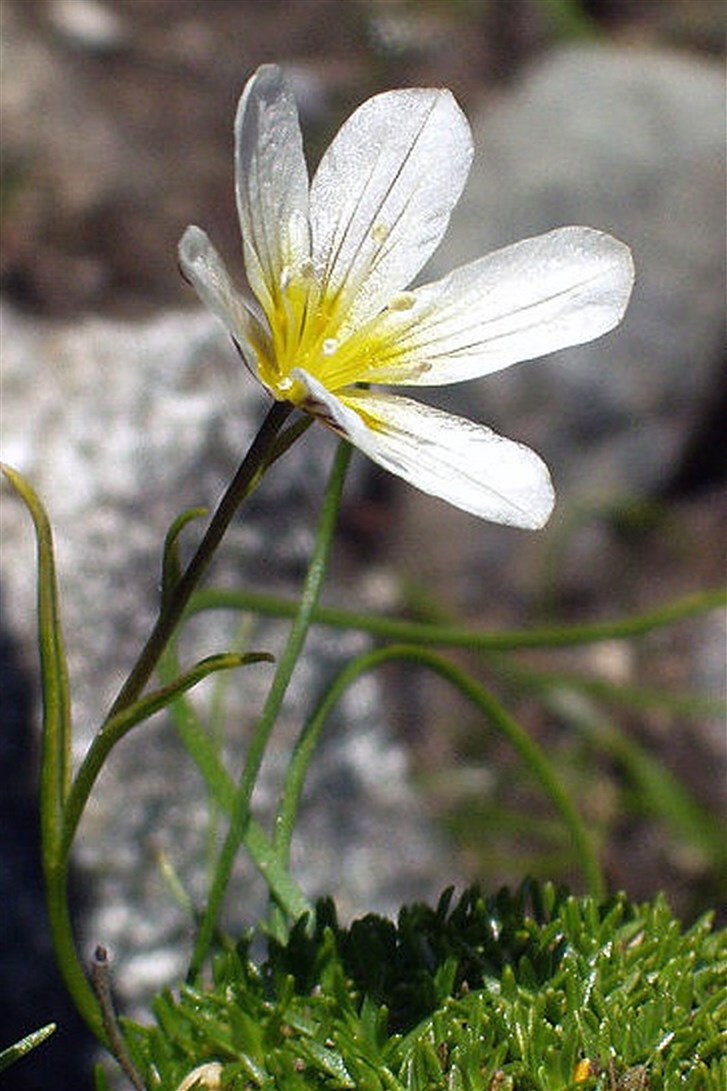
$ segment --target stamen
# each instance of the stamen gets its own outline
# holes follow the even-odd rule
[[[406,311],[412,309],[416,301],[415,295],[411,292],[403,292],[389,300],[388,309],[392,311]]]
[[[335,354],[338,348],[339,344],[338,340],[334,338],[326,338],[322,344],[322,352],[324,356],[329,357]]]
[[[389,227],[383,223],[377,223],[372,227],[370,232],[372,240],[379,245],[383,245],[389,234]]]

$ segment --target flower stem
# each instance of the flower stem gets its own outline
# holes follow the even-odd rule
[[[292,410],[291,404],[275,401],[270,409],[257,435],[220,502],[198,547],[183,575],[163,606],[157,621],[137,661],[110,710],[107,719],[111,719],[134,702],[143,690],[155,668],[162,653],[182,616],[190,598],[209,565],[216,550],[241,503],[255,487],[274,450],[276,437]]]
[[[65,685],[57,685],[63,697],[46,704],[46,718],[41,803],[44,838],[44,865],[49,915],[57,959],[67,986],[84,1018],[101,1042],[108,1043],[97,1002],[76,952],[67,897],[68,866],[74,833],[94,781],[113,744],[124,733],[109,731],[135,703],[145,688],[228,526],[243,500],[254,490],[263,472],[290,443],[280,445],[279,434],[292,409],[289,404],[274,402],[257,435],[220,502],[198,547],[182,576],[168,591],[156,623],[133,668],[93,741],[80,770],[69,787],[63,785],[70,739],[70,726]],[[59,717],[52,710],[59,705],[65,707],[66,737],[64,742],[55,723]],[[50,650],[60,655],[58,643],[60,636],[56,636]],[[44,677],[51,673],[44,667]],[[257,846],[261,852],[267,845]]]

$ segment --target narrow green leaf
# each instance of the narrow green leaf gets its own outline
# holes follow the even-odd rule
[[[183,512],[173,521],[166,535],[163,550],[161,592],[161,611],[167,610],[171,601],[172,597],[182,575],[182,567],[179,552],[179,539],[182,532],[189,523],[195,519],[202,518],[209,514],[205,507],[197,507]]]
[[[113,747],[134,727],[165,708],[181,694],[188,690],[213,673],[259,662],[272,662],[273,658],[269,653],[253,652],[240,655],[232,653],[211,656],[201,661],[170,684],[162,687],[141,698],[106,721],[99,730],[93,740],[74,780],[67,802],[63,832],[63,846],[68,851],[92,787],[105,761]]]
[[[53,1034],[56,1029],[56,1023],[49,1023],[28,1035],[0,1052],[0,1072],[4,1071],[11,1065],[34,1049]]]
[[[43,742],[41,786],[43,836],[46,847],[57,846],[60,836],[62,806],[70,783],[71,725],[67,667],[61,627],[52,531],[44,506],[28,482],[16,471],[4,464],[0,464],[0,470],[24,503],[33,521],[37,544],[38,574],[37,590],[38,632],[43,698]]]
[[[218,859],[210,890],[207,908],[198,933],[190,964],[189,978],[194,979],[207,953],[231,875],[235,857],[250,822],[250,803],[263,759],[289,684],[304,645],[325,577],[347,469],[351,458],[351,446],[342,440],[337,449],[325,493],[314,545],[299,603],[259,721],[251,737],[244,766],[236,792],[230,826]],[[271,927],[284,931],[282,920],[271,921]],[[279,862],[286,868],[288,859],[281,858]]]
[[[205,730],[194,709],[183,693],[170,704],[170,714],[183,745],[203,778],[211,799],[228,818],[232,815],[236,790],[235,782],[222,763],[216,746]],[[264,879],[273,900],[294,920],[311,910],[311,905],[302,893],[286,868],[281,864],[269,839],[258,823],[251,817],[244,832],[243,841],[252,860]],[[160,671],[163,681],[173,676],[176,660],[173,641],[160,661]]]
[[[40,783],[40,817],[45,894],[49,923],[56,960],[67,988],[83,1018],[102,1043],[106,1038],[98,1004],[77,953],[68,901],[68,855],[63,842],[66,799],[70,793],[72,730],[67,668],[62,635],[51,526],[44,508],[36,493],[21,475],[6,465],[0,464],[0,469],[24,503],[33,521],[37,544],[38,568],[38,630],[43,700],[43,722]]]

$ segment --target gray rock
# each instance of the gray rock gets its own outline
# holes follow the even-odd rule
[[[32,322],[3,309],[3,458],[27,476],[47,506],[54,528],[76,727],[75,756],[78,761],[143,641],[155,614],[161,541],[170,521],[186,507],[215,504],[263,417],[265,396],[243,369],[212,318],[204,314],[169,313],[136,325],[95,319],[74,326]],[[83,950],[100,941],[112,950],[123,1007],[140,1005],[152,991],[180,977],[189,953],[190,923],[164,884],[158,855],[168,857],[197,904],[204,898],[210,817],[201,783],[164,716],[132,733],[115,752],[82,826],[76,860],[95,907],[81,924]],[[369,678],[352,690],[325,736],[313,768],[294,849],[295,870],[308,894],[335,893],[343,914],[375,910],[393,913],[404,900],[433,896],[451,877],[442,847],[408,783],[406,755],[389,730],[377,683]],[[270,473],[245,517],[234,525],[223,545],[213,582],[297,593],[307,560],[333,445],[333,438],[314,428]],[[367,647],[361,636],[312,630],[255,801],[258,814],[269,817],[287,752],[318,694],[344,663]],[[27,659],[33,654],[35,559],[29,519],[20,502],[4,493],[2,573],[8,625],[23,642]],[[226,755],[231,772],[240,769],[246,739],[270,683],[272,667],[261,665],[227,677]],[[219,613],[194,626],[194,639],[183,642],[187,662],[232,646],[241,619]],[[233,932],[253,923],[264,904],[264,890],[247,865],[235,877],[226,924]],[[267,622],[253,626],[248,646],[279,651],[285,627]],[[332,596],[344,603],[350,596],[333,579]],[[207,709],[210,685],[198,700]]]
[[[465,193],[425,277],[437,276],[492,249],[572,222],[608,231],[632,247],[638,280],[623,326],[594,343],[524,364],[481,380],[431,392],[431,400],[465,416],[478,419],[538,450],[550,465],[559,499],[549,530],[556,535],[576,511],[619,497],[657,494],[676,475],[681,457],[721,379],[725,282],[724,145],[725,107],[723,74],[717,64],[673,53],[612,46],[580,45],[549,55],[473,118],[475,159]],[[411,491],[402,494],[397,548],[423,578],[430,579],[468,609],[492,601],[490,572],[494,564],[512,591],[532,586],[533,552],[543,550],[543,540],[477,522]],[[434,519],[442,526],[441,535],[423,531]]]
[[[633,492],[657,490],[669,479],[712,386],[720,359],[724,296],[725,101],[723,75],[718,65],[671,53],[612,47],[583,46],[559,51],[525,74],[512,91],[474,118],[475,161],[465,193],[434,264],[436,274],[502,245],[571,222],[609,231],[632,247],[638,275],[635,290],[623,327],[595,343],[484,380],[476,387],[454,388],[453,400],[509,432],[513,428],[547,457],[563,494],[587,496],[606,490]]]

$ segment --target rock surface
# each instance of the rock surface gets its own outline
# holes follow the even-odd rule
[[[3,312],[3,459],[25,474],[46,504],[54,527],[76,726],[75,758],[79,759],[154,620],[161,541],[170,521],[186,507],[215,503],[262,419],[266,398],[242,369],[214,319],[202,313],[170,313],[138,325],[97,319],[74,325],[31,323],[6,308]],[[163,882],[158,854],[166,854],[194,899],[204,898],[208,815],[202,785],[165,720],[159,718],[123,740],[103,776],[82,829],[76,861],[93,903],[82,923],[83,948],[101,941],[114,953],[122,1002],[141,1003],[147,994],[183,974],[189,941],[189,922]],[[376,682],[364,680],[352,691],[325,737],[311,775],[294,853],[296,871],[310,896],[334,892],[344,915],[374,909],[392,913],[405,899],[433,896],[451,877],[443,847],[409,786],[405,752],[389,733]],[[314,429],[271,472],[244,519],[229,532],[214,582],[296,594],[305,568],[334,439]],[[270,813],[285,751],[322,688],[349,658],[366,648],[359,637],[313,630],[280,723],[280,737],[255,799],[260,814]],[[27,515],[18,501],[4,494],[2,575],[8,621],[30,658],[34,640],[34,548]],[[271,667],[258,665],[228,682],[227,749],[230,770],[239,770],[247,735],[271,679]],[[245,866],[236,878],[227,925],[237,931],[257,919],[264,892]],[[231,647],[240,622],[219,614],[197,629],[189,660]],[[250,633],[250,647],[279,650],[282,627],[269,622]],[[339,586],[336,598],[346,601],[346,588]]]
[[[449,231],[428,272],[435,276],[494,248],[572,222],[608,231],[632,247],[638,279],[623,326],[601,340],[470,383],[434,392],[431,399],[536,448],[550,465],[559,499],[550,533],[556,533],[578,506],[597,506],[613,499],[660,494],[678,472],[681,457],[719,390],[723,374],[725,107],[723,75],[718,65],[676,53],[594,45],[558,50],[522,73],[510,91],[488,104],[473,120],[475,159],[465,193],[452,218]],[[439,574],[446,564],[473,577],[459,593],[459,602],[473,607],[474,578],[492,556],[520,565],[515,535],[469,520],[412,492],[404,495],[404,554],[414,540],[447,546],[445,557],[418,550],[423,575]],[[441,536],[421,536],[421,522],[435,517],[445,530]],[[531,543],[525,540],[521,551],[527,556]]]

